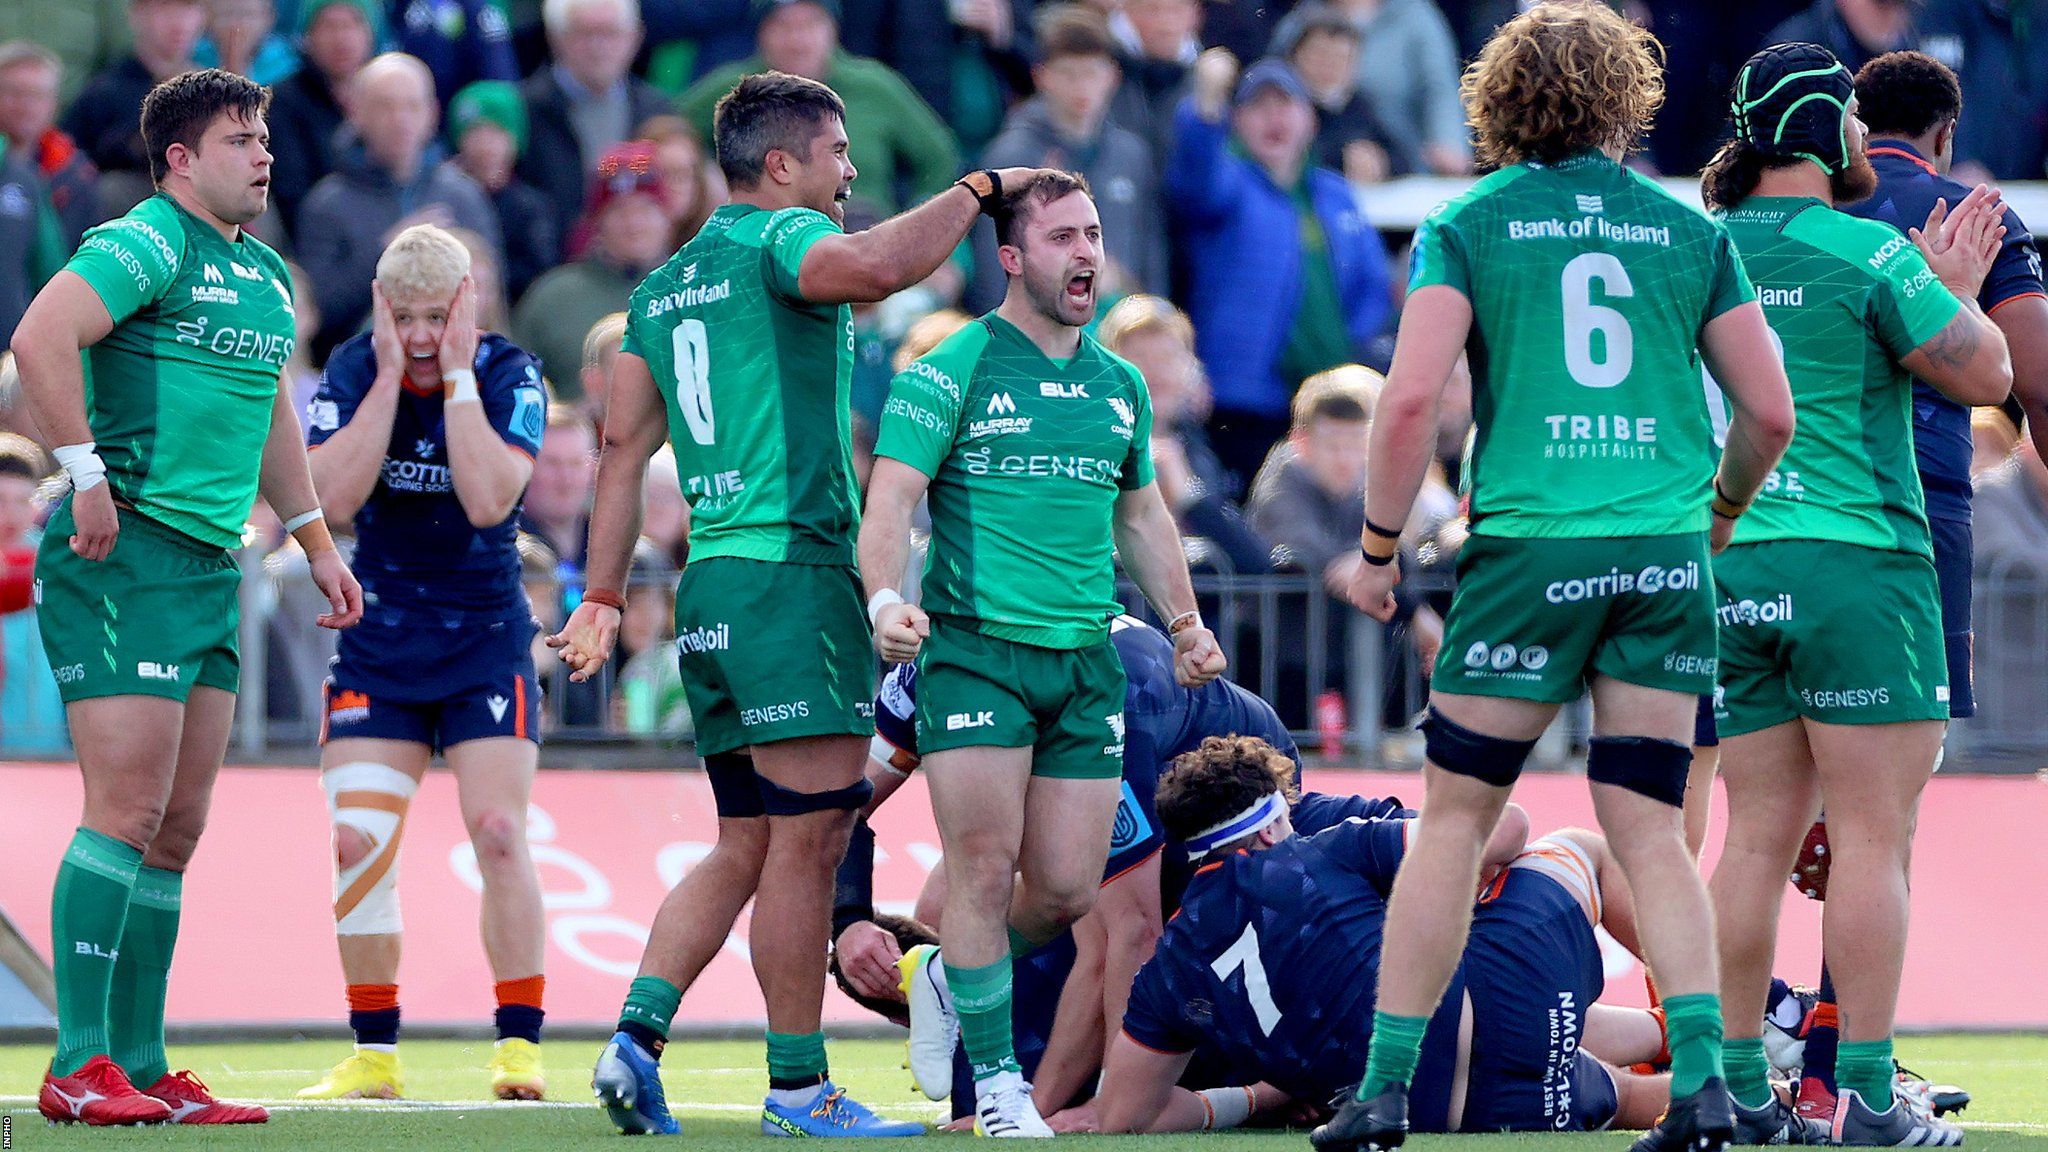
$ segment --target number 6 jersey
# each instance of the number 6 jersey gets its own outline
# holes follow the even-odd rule
[[[1699,532],[1708,528],[1711,479],[1717,462],[1697,348],[1706,323],[1754,296],[1723,225],[1598,152],[1588,151],[1553,164],[1529,162],[1501,169],[1432,211],[1414,240],[1410,291],[1442,284],[1468,297],[1474,314],[1468,343],[1477,439],[1470,470],[1472,531],[1511,537],[1606,537]]]
[[[632,293],[623,351],[645,360],[665,406],[683,494],[692,507],[690,560],[721,556],[806,564],[852,564],[859,506],[851,459],[850,394],[853,332],[848,306],[807,302],[797,287],[801,262],[813,243],[841,230],[827,215],[803,207],[773,211],[734,203],[717,209],[698,234]]]

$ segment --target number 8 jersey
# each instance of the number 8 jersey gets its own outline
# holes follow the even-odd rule
[[[631,296],[623,351],[644,359],[664,401],[683,494],[692,507],[690,560],[721,556],[804,564],[852,564],[859,506],[851,460],[850,395],[853,334],[849,307],[806,301],[797,286],[802,259],[814,242],[841,230],[827,215],[803,207],[772,211],[738,203],[718,208],[693,239],[644,281]]]
[[[1703,388],[1698,345],[1707,322],[1755,297],[1723,225],[1596,151],[1551,164],[1529,162],[1501,169],[1432,211],[1414,237],[1410,291],[1443,284],[1468,297],[1474,317],[1468,344],[1477,437],[1470,472],[1472,531],[1508,537],[1600,537],[1665,535],[1705,531],[1709,523],[1710,484],[1718,458]]]

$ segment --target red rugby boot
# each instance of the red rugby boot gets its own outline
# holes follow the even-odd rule
[[[71,1076],[59,1077],[47,1071],[38,1099],[39,1112],[53,1122],[104,1126],[158,1123],[171,1119],[172,1109],[166,1102],[141,1093],[133,1086],[119,1066],[103,1054],[92,1058]]]
[[[201,1080],[191,1071],[166,1072],[155,1084],[144,1090],[144,1094],[164,1103],[172,1110],[168,1123],[183,1124],[258,1124],[267,1122],[270,1113],[260,1106],[221,1102],[214,1098]]]

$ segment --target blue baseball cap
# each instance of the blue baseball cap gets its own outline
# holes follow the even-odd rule
[[[1277,57],[1268,56],[1255,62],[1245,71],[1236,88],[1234,105],[1242,105],[1248,102],[1264,87],[1273,87],[1292,99],[1305,104],[1312,103],[1311,96],[1305,84],[1290,64]]]

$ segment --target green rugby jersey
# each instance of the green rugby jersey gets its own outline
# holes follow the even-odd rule
[[[853,337],[850,307],[805,301],[797,287],[802,259],[816,240],[841,230],[827,215],[803,207],[772,211],[733,203],[717,209],[696,236],[640,285],[631,296],[623,350],[645,359],[666,408],[683,494],[691,506],[690,559],[726,556],[789,563],[852,564],[860,509],[851,456],[850,395]]]
[[[881,419],[876,455],[901,461],[932,477],[929,498],[933,537],[923,583],[923,606],[932,613],[966,618],[991,637],[1053,649],[1076,649],[1102,641],[1119,606],[1114,594],[1112,516],[1119,492],[1140,489],[1155,479],[1149,449],[1152,421],[1147,393],[1138,370],[1084,334],[1076,354],[1063,365],[1053,361],[1015,327],[992,312],[961,329],[893,379]]]
[[[1507,537],[1595,537],[1672,534],[1705,530],[1717,453],[1701,381],[1698,341],[1707,322],[1754,297],[1723,226],[1596,151],[1550,165],[1530,162],[1499,170],[1434,210],[1415,234],[1410,288],[1447,285],[1469,298],[1475,316],[1468,342],[1477,438],[1470,471],[1472,531]]]
[[[282,372],[295,347],[294,315],[287,266],[276,252],[243,230],[234,243],[160,192],[120,218],[90,230],[66,267],[92,286],[115,323],[109,335],[85,352],[88,419],[113,492],[146,516],[187,535],[227,550],[239,547],[258,486],[260,466]]]
[[[1737,524],[1735,543],[1782,539],[1827,540],[1933,556],[1914,450],[1910,373],[1896,362],[1939,332],[1961,308],[1909,239],[1888,224],[1853,217],[1812,199],[1756,197],[1725,216],[1726,224],[1758,289],[1771,329],[1782,347],[1797,414],[1796,436],[1751,508]]]

